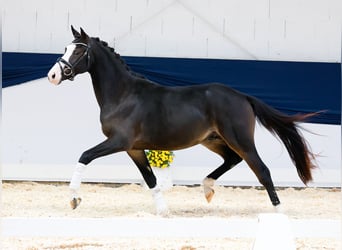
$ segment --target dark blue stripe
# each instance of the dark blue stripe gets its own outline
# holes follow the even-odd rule
[[[3,73],[2,86],[3,88],[23,83],[32,80],[38,79],[46,76],[48,71],[53,65],[59,55],[55,54],[48,54],[26,53],[21,53],[3,52],[2,56],[3,64]]]
[[[208,82],[221,82],[250,95],[256,96],[275,108],[289,114],[313,112],[321,110],[327,110],[324,114],[312,119],[311,122],[331,124],[341,124],[341,63],[301,62],[263,61],[243,60],[199,59],[171,58],[142,57],[123,57],[132,70],[143,75],[152,80],[164,85],[173,86],[179,86],[200,84]],[[3,53],[3,88],[27,81],[44,77],[60,55],[56,54],[10,53]]]

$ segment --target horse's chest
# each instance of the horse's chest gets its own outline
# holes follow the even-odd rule
[[[121,106],[121,107],[104,110],[101,111],[100,119],[103,133],[108,137],[112,134],[115,133],[124,133],[129,130],[132,126],[133,121],[135,120],[133,115],[134,111],[134,107],[130,106]]]

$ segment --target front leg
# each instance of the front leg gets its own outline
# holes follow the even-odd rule
[[[144,150],[129,150],[131,151],[127,151],[127,152],[130,157],[134,162],[138,168],[142,175],[146,183],[150,189],[156,206],[156,211],[158,215],[164,215],[168,214],[168,210],[167,205],[163,197],[162,192],[160,188],[157,184],[156,178],[150,166],[145,154]]]
[[[86,165],[96,158],[114,153],[127,150],[128,144],[123,142],[126,141],[117,137],[111,137],[94,147],[84,152],[80,158],[72,176],[69,187],[71,192],[71,199],[70,203],[73,210],[81,203],[81,199],[78,194],[78,190],[79,190],[82,179],[86,169]]]
[[[80,203],[81,201],[81,199],[78,194],[78,190],[79,190],[82,178],[86,168],[86,165],[82,164],[83,163],[78,163],[75,168],[73,175],[70,182],[69,186],[71,193],[71,197],[70,204],[72,208],[72,209],[76,209]]]

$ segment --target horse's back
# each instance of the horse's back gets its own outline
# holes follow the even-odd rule
[[[142,97],[143,102],[150,103],[146,106],[152,106],[156,109],[160,110],[164,110],[168,113],[175,111],[180,117],[184,112],[188,118],[195,114],[201,114],[211,120],[216,118],[214,117],[225,117],[231,119],[238,119],[240,116],[243,120],[243,114],[249,116],[254,114],[251,106],[246,95],[224,84],[213,82],[215,83],[210,83],[195,85],[185,86],[167,87],[156,84],[152,85],[152,88],[146,88],[146,96]],[[149,107],[147,110],[153,107]]]

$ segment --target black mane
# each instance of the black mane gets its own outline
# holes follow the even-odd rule
[[[116,52],[114,48],[110,47],[107,42],[104,41],[99,39],[98,37],[93,37],[90,39],[92,39],[99,43],[104,47],[108,49],[115,57],[125,68],[130,74],[138,78],[146,79],[147,78],[143,75],[139,73],[135,72],[129,67],[125,61],[121,56],[120,54]]]

